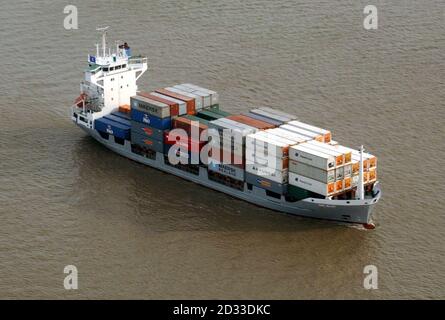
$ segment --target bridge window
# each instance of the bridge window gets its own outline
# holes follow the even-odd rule
[[[109,68],[107,67],[103,67],[103,71],[106,72],[108,72]]]

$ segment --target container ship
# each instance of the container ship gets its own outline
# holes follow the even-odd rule
[[[111,150],[127,158],[262,207],[294,215],[359,224],[373,229],[372,211],[382,195],[377,176],[377,157],[364,151],[363,146],[352,148],[344,146],[333,140],[331,131],[303,122],[295,116],[270,107],[256,107],[248,111],[234,114],[223,110],[219,102],[220,98],[216,91],[188,83],[161,88],[149,92],[138,89],[137,81],[148,69],[147,57],[134,55],[126,42],[119,43],[113,48],[107,46],[107,28],[101,28],[102,40],[96,46],[95,55],[88,55],[88,65],[80,86],[80,94],[71,108],[71,120],[96,140]]]

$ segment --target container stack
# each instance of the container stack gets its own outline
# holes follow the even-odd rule
[[[95,120],[94,124],[95,128],[103,138],[108,139],[109,135],[113,135],[116,142],[123,144],[125,140],[130,140],[130,132],[131,124],[128,115],[124,113],[120,112],[115,112],[101,118]]]
[[[259,131],[257,128],[228,118],[218,118],[220,119],[213,120],[209,122],[209,128],[214,132],[208,132],[211,134],[210,141],[212,145],[212,153],[209,161],[216,163],[223,163],[229,165],[237,166],[244,169],[245,163],[245,151],[246,135]],[[217,143],[213,138],[212,140],[212,135],[219,140]]]
[[[246,139],[246,182],[258,187],[274,193],[280,196],[286,193],[288,180],[289,156],[289,146],[300,143],[304,141],[295,136],[279,134],[278,129],[269,129],[248,135]]]

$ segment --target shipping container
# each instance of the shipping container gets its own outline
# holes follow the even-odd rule
[[[197,86],[192,84],[186,83],[180,85],[185,86],[199,91],[204,92],[210,95],[211,103],[210,101],[211,106],[219,104],[219,96],[217,92],[212,90]]]
[[[268,107],[261,107],[257,109],[259,109],[266,112],[283,117],[288,118],[292,120],[296,120],[298,117],[295,115],[291,114],[278,110]]]
[[[208,109],[204,109],[197,112],[197,116],[206,120],[211,121],[221,118],[223,118],[225,117]]]
[[[183,117],[192,121],[197,121],[201,124],[205,125],[207,128],[209,124],[209,121],[199,117],[198,114],[196,115],[184,115]]]
[[[335,164],[336,166],[340,166],[344,164],[344,154],[338,151],[330,149],[325,147],[326,144],[322,143],[321,142],[319,146],[315,143],[320,143],[313,140],[309,141],[301,144],[303,146],[310,149],[325,153],[334,157],[335,159]]]
[[[241,154],[233,152],[235,151],[225,149],[225,148],[214,147],[210,149],[209,150],[209,160],[212,160],[217,163],[229,164],[237,166],[243,168],[245,167],[245,157]]]
[[[335,193],[338,193],[344,190],[344,180],[339,180],[335,182]]]
[[[259,188],[261,188],[267,190],[276,194],[280,194],[281,195],[286,193],[288,184],[281,184],[271,180],[256,175],[248,172],[245,172],[245,179],[246,183],[250,184]]]
[[[279,128],[275,128],[273,129],[269,129],[265,131],[280,137],[286,138],[286,139],[294,141],[294,144],[297,144],[305,142],[310,140],[312,138],[307,137],[291,131]]]
[[[189,151],[199,154],[202,149],[207,142],[203,141],[197,140],[190,136],[176,136],[176,138],[167,131],[167,132],[164,133],[164,144],[170,145],[174,145],[175,144],[181,146]]]
[[[335,146],[339,144],[337,141],[331,140],[329,143],[330,145]]]
[[[286,139],[284,140],[272,135],[265,135],[263,130],[255,134],[251,134],[247,135],[246,140],[246,151],[248,148],[249,152],[254,152],[260,156],[265,156],[272,155],[278,158],[286,157],[289,153],[289,147],[290,143]]]
[[[185,117],[178,117],[173,119],[172,123],[172,127],[175,129],[181,129],[185,130],[188,135],[191,136],[192,134],[192,125],[197,125],[199,129],[199,131],[200,137],[202,132],[208,128],[205,124],[200,121],[194,121]]]
[[[237,180],[244,181],[244,169],[240,168],[236,166],[226,164],[216,163],[212,161],[210,161],[208,165],[208,170],[218,172],[223,175],[228,176]]]
[[[180,94],[187,97],[192,98],[195,100],[195,110],[201,110],[203,107],[203,101],[202,97],[192,93],[182,90],[172,87],[167,87],[166,90]]]
[[[131,124],[130,120],[125,119],[121,117],[113,115],[114,114],[109,114],[103,117],[103,118],[111,120],[124,125],[130,128]]]
[[[124,139],[129,140],[130,138],[130,126],[120,123],[114,121],[109,119],[103,118],[99,118],[94,121],[94,127],[97,131],[109,134],[121,139]]]
[[[288,169],[276,170],[275,168],[271,168],[266,166],[264,166],[257,164],[252,164],[246,163],[245,169],[247,173],[248,172],[267,179],[281,184],[289,182],[288,181]]]
[[[285,124],[279,127],[279,128],[283,129],[288,130],[306,137],[310,138],[310,140],[316,140],[322,142],[324,138],[323,137],[322,135],[303,129],[291,125],[289,124],[293,122],[289,122],[288,124]]]
[[[376,168],[371,168],[369,171],[369,182],[371,182],[376,181],[377,177],[377,172]]]
[[[367,166],[368,169],[377,167],[377,157],[369,153],[363,152],[363,158],[367,160],[368,165]],[[357,150],[353,150],[352,153],[352,155],[357,156],[353,158],[355,159],[360,159],[360,152]]]
[[[219,109],[219,105],[214,105],[207,109],[208,110],[212,111],[212,112],[220,115],[224,117],[227,117],[231,115],[231,113],[224,111]]]
[[[131,97],[131,101],[132,109],[137,109],[144,112],[162,119],[165,118],[170,117],[170,108],[167,104],[156,101],[139,95]]]
[[[280,158],[274,157],[261,156],[259,155],[255,152],[249,152],[249,150],[246,150],[246,163],[252,164],[256,164],[269,167],[278,170],[288,169],[289,167],[289,159],[288,157],[284,157]]]
[[[163,130],[149,126],[143,123],[135,121],[131,121],[131,131],[132,135],[134,133],[146,136],[153,139],[163,141],[164,135],[165,130]]]
[[[352,175],[352,163],[348,164],[347,164],[343,166],[344,170],[344,175],[345,179],[347,177],[351,177]]]
[[[227,117],[227,119],[228,119],[245,124],[260,129],[268,129],[275,128],[275,126],[269,123],[259,120],[243,115],[232,115]]]
[[[173,98],[184,101],[186,103],[187,109],[187,114],[194,114],[196,113],[195,108],[195,99],[184,95],[178,94],[180,93],[170,91],[165,89],[157,89],[156,92]]]
[[[245,113],[243,113],[243,115],[268,123],[275,126],[276,127],[281,125],[285,123],[285,122],[280,121],[268,118],[267,117],[256,114],[249,112]]]
[[[324,138],[322,142],[329,143],[331,140],[331,132],[328,130],[324,129],[308,124],[298,121],[295,120],[288,123],[288,124],[320,135]]]
[[[338,145],[333,146],[329,146],[335,148],[337,151],[342,152],[345,156],[345,163],[350,163],[352,159],[352,152],[356,150],[338,144]]]
[[[164,99],[168,101],[171,101],[171,103],[175,103],[178,104],[178,116],[186,115],[187,113],[187,104],[185,101],[174,98],[157,92],[150,92],[151,95]]]
[[[145,135],[140,134],[136,133],[132,133],[131,136],[131,143],[134,144],[139,145],[154,151],[158,152],[163,153],[164,149],[164,145],[162,141],[150,138]]]
[[[127,120],[131,120],[131,117],[129,113],[127,113],[116,111],[117,112],[113,112],[110,114]]]
[[[289,171],[297,174],[303,176],[325,183],[329,183],[334,182],[336,177],[336,173],[335,169],[327,170],[322,169],[300,162],[293,160],[289,160]]]
[[[211,95],[207,92],[200,90],[194,89],[196,88],[191,88],[182,84],[180,85],[176,85],[173,87],[196,95],[202,98],[202,106],[203,108],[207,108],[211,106],[212,104],[212,102]]]
[[[289,184],[305,189],[324,196],[329,196],[335,193],[335,182],[329,183],[325,183],[291,172],[289,172]]]
[[[279,115],[264,111],[258,108],[259,109],[254,109],[250,110],[250,114],[251,113],[264,117],[277,121],[285,123],[292,120],[291,118],[285,117]]]
[[[360,164],[360,155],[358,155],[354,153],[352,153],[352,162],[357,162],[357,165],[353,168],[357,170],[357,174],[359,172]],[[370,159],[363,156],[363,170],[365,171],[369,171],[370,167]]]
[[[124,105],[119,106],[118,111],[126,114],[130,113],[131,110],[130,105],[126,104]]]
[[[346,177],[344,180],[344,189],[347,190],[351,188],[352,188],[352,178],[350,177]]]
[[[139,92],[138,95],[153,100],[163,103],[169,106],[170,110],[170,115],[171,117],[180,115],[179,114],[179,103],[175,102],[171,100],[166,97],[165,98],[153,93]]]
[[[335,172],[335,177],[336,181],[341,180],[345,179],[344,178],[344,166],[340,166],[342,167],[336,167]]]
[[[171,118],[169,117],[161,119],[161,118],[151,115],[149,113],[141,111],[136,108],[132,108],[131,111],[131,119],[135,121],[141,122],[149,125],[149,126],[157,128],[162,130],[171,128]]]
[[[326,153],[311,149],[303,146],[302,144],[290,147],[289,152],[289,156],[290,160],[294,160],[300,162],[325,170],[329,170],[335,168],[335,157]]]

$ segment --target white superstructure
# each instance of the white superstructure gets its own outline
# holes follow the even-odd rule
[[[84,81],[81,82],[80,88],[81,94],[72,109],[72,120],[89,128],[93,128],[94,124],[94,120],[112,112],[119,108],[119,106],[130,104],[130,97],[135,95],[138,89],[137,85],[137,81],[147,69],[147,58],[139,56],[132,56],[131,49],[126,42],[116,42],[114,47],[107,46],[107,42],[106,35],[108,27],[96,29],[102,32],[102,43],[96,45],[96,51],[95,55],[88,55],[88,67],[84,73]]]

